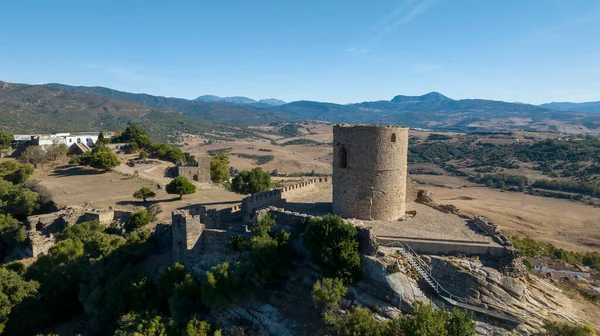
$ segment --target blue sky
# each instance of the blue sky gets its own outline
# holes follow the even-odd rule
[[[288,101],[306,99],[341,103],[389,99],[398,94],[415,95],[438,91],[452,98],[482,98],[532,103],[600,100],[600,1],[596,0],[308,0],[226,0],[216,1],[151,0],[87,1],[8,0],[0,2],[0,80],[34,84],[54,82],[76,85],[99,85],[126,91],[187,98],[208,94],[224,96],[241,95],[253,98],[280,98]]]

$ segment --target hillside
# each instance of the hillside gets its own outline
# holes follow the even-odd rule
[[[155,109],[128,101],[103,97],[98,95],[69,92],[48,86],[15,84],[0,82],[0,130],[15,133],[92,131],[97,130],[113,131],[123,128],[132,123],[138,124],[147,129],[153,139],[162,141],[176,131],[201,134],[215,130],[232,131],[232,127],[220,124],[215,124],[198,118],[194,118],[180,113]],[[241,129],[235,131],[241,133]]]
[[[572,103],[570,102],[556,102],[548,103],[540,105],[542,107],[548,108],[556,110],[567,111],[574,111],[588,113],[600,114],[600,100],[595,102]]]
[[[253,106],[245,106],[212,102],[196,101],[178,98],[172,98],[142,94],[137,94],[119,91],[102,87],[94,87],[74,86],[52,83],[45,86],[63,90],[63,91],[83,93],[124,100],[140,104],[152,108],[170,110],[183,113],[192,117],[215,121],[245,124],[258,124],[271,121],[290,121],[289,117],[277,111],[266,108],[262,108]],[[213,96],[215,99],[220,97]]]
[[[46,87],[73,93],[82,93],[123,100],[139,104],[145,107],[180,112],[188,116],[219,122],[254,125],[307,120],[317,120],[338,123],[368,123],[405,125],[410,127],[443,130],[467,131],[515,129],[572,133],[600,133],[600,114],[596,114],[557,110],[533,105],[480,99],[469,99],[455,100],[436,92],[432,92],[421,96],[407,96],[399,95],[390,100],[355,103],[346,105],[311,101],[298,101],[276,106],[267,104],[279,104],[276,100],[267,102],[263,100],[257,102],[244,97],[235,97],[223,98],[215,96],[204,96],[197,98],[209,101],[194,101],[178,98],[169,98],[144,94],[134,94],[101,87],[91,87],[71,86],[60,84],[47,84]]]
[[[295,102],[277,107],[280,111],[290,114],[299,119],[314,119],[335,122],[389,123],[424,128],[467,131],[485,129],[491,130],[504,129],[519,129],[543,131],[554,131],[574,133],[600,132],[600,117],[594,115],[564,111],[558,111],[531,105],[479,99],[471,99],[455,100],[437,93],[433,92],[422,96],[397,96],[389,101],[376,101],[345,105],[305,101]]]

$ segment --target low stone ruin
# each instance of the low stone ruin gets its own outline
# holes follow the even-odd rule
[[[88,207],[71,206],[49,214],[35,215],[27,217],[28,230],[28,234],[30,245],[27,250],[26,257],[35,257],[47,253],[50,247],[54,245],[55,240],[53,235],[77,223],[97,220],[104,225],[110,225],[114,221],[123,222],[127,220],[131,214],[130,212],[115,210],[111,208],[102,208],[100,209]]]

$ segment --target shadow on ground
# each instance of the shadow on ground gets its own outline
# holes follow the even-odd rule
[[[332,212],[332,202],[306,203],[299,203],[287,202],[284,207],[285,209],[290,211],[295,212],[303,213],[316,216],[322,216],[328,214]]]
[[[116,202],[116,204],[126,206],[124,205],[143,206],[148,207],[157,204],[175,202],[180,200],[178,196],[174,196],[176,197],[170,199],[156,200],[149,200],[145,202],[142,200],[130,200],[120,201]]]
[[[66,177],[86,175],[100,175],[106,172],[102,170],[97,170],[92,168],[78,167],[72,167],[66,166],[68,167],[61,166],[53,171],[50,175],[56,177]]]

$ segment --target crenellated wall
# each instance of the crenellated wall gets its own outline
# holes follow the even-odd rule
[[[241,211],[245,214],[251,214],[258,210],[272,205],[275,206],[280,206],[284,203],[284,199],[282,197],[283,192],[282,189],[276,189],[246,197],[242,201],[241,207]]]
[[[324,183],[330,183],[331,179],[327,177],[319,177],[284,187],[245,197],[241,202],[241,204],[219,210],[211,209],[207,209],[203,206],[198,206],[188,209],[191,216],[199,216],[201,223],[205,224],[207,229],[225,229],[242,230],[241,223],[235,227],[229,227],[232,221],[236,221],[242,219],[248,223],[256,211],[272,206],[279,207],[283,207],[286,202],[285,197],[291,195],[296,192],[301,192]]]

